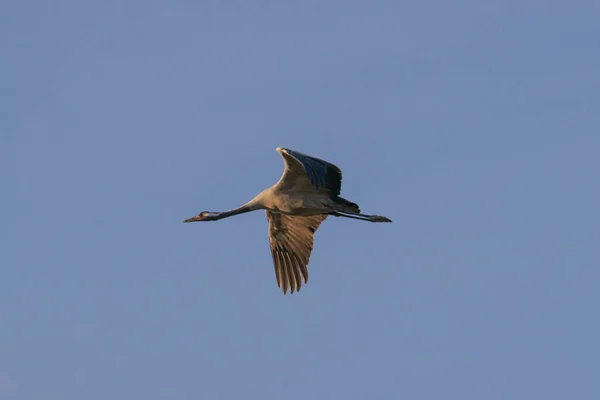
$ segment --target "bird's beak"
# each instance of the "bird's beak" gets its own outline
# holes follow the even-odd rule
[[[194,216],[183,221],[185,223],[199,221],[201,220],[199,216],[197,215],[195,216]]]

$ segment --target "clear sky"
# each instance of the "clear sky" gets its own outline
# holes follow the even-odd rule
[[[210,399],[600,399],[599,367],[600,195],[600,4],[596,1],[266,1],[74,1],[4,1],[0,7],[0,183],[0,396],[3,400]],[[268,244],[266,216],[260,211],[213,223],[183,225],[182,220],[204,210],[222,211],[239,206],[278,180],[284,168],[276,146],[292,148],[333,162],[343,169],[342,196],[359,204],[364,212],[392,217],[394,224],[374,224],[330,218],[317,231],[308,284],[298,294],[283,296],[277,285]]]

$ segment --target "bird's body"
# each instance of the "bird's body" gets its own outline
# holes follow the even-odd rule
[[[286,148],[276,148],[285,161],[285,170],[279,181],[273,186],[263,191],[243,206],[226,212],[203,212],[194,217],[188,219],[183,222],[206,221],[214,221],[243,213],[262,209],[266,210],[269,227],[269,238],[278,285],[286,294],[288,287],[291,293],[301,288],[303,279],[306,284],[308,277],[307,267],[313,246],[315,232],[319,226],[329,215],[375,222],[392,222],[387,217],[361,214],[358,205],[340,197],[342,173],[338,167],[325,161]]]
[[[306,216],[319,215],[323,214],[324,209],[334,210],[334,205],[327,193],[314,193],[298,192],[280,187],[276,185],[262,192],[253,199],[253,202],[257,202],[263,205],[266,210],[293,216]]]

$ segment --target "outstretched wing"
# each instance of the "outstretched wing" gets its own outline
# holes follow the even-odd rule
[[[269,238],[271,251],[278,285],[285,295],[289,287],[291,294],[294,290],[299,291],[302,285],[302,279],[306,283],[308,279],[308,271],[307,267],[313,247],[315,232],[321,223],[326,219],[328,215],[302,216],[293,216],[272,212],[267,210],[266,213],[269,224]]]
[[[330,192],[331,196],[339,196],[341,189],[342,174],[340,169],[335,165],[325,161],[293,150],[282,148],[277,148],[277,150],[282,156],[285,162],[285,172],[278,183],[286,188],[295,188],[298,190],[307,190],[311,189],[324,190]]]

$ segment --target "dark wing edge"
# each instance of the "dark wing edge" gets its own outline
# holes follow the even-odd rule
[[[269,242],[278,286],[286,295],[289,287],[290,294],[299,291],[303,284],[308,282],[308,266],[314,243],[314,234],[322,222],[326,219],[328,215],[302,216],[291,216],[272,212],[267,210],[266,213],[269,224]]]
[[[312,185],[317,189],[324,189],[330,192],[331,196],[334,197],[339,196],[341,191],[342,173],[339,167],[331,163],[293,150],[282,148],[278,148],[278,150],[287,161],[289,156],[290,161],[299,163],[304,170]]]

